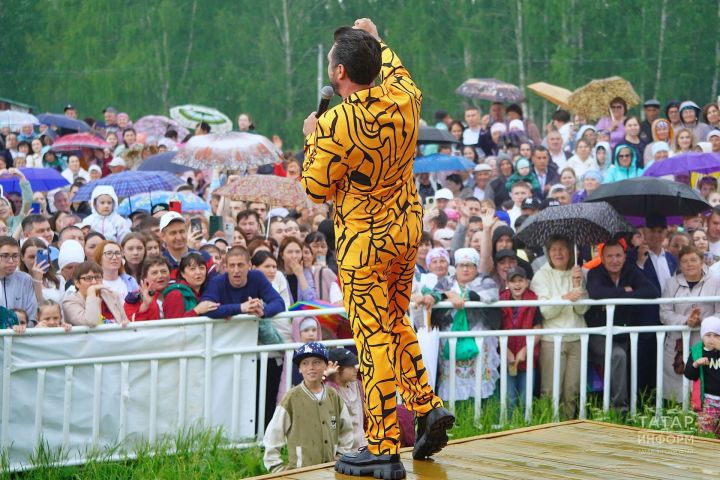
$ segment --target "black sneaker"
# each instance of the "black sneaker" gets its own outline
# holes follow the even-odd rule
[[[342,474],[354,476],[371,476],[377,479],[399,480],[406,477],[406,472],[398,454],[373,455],[367,448],[362,448],[356,452],[342,455],[335,465],[335,471]]]
[[[455,417],[448,410],[443,407],[438,407],[431,410],[427,415],[416,418],[417,427],[416,442],[413,451],[413,458],[418,460],[427,458],[438,452],[447,445],[449,439],[446,431],[453,427]]]

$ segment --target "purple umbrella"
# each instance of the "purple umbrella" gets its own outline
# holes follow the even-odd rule
[[[720,171],[720,154],[708,152],[689,152],[685,153],[681,153],[661,161],[657,161],[647,168],[643,174],[645,176],[660,177],[668,175],[686,174],[690,172],[694,172],[707,174]]]

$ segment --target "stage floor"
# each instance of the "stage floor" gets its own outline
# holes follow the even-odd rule
[[[709,439],[590,421],[571,421],[525,428],[452,441],[433,461],[412,461],[410,449],[403,449],[402,457],[409,480],[542,479],[665,479],[682,480],[720,478],[720,440]],[[261,479],[291,479],[296,480],[348,479],[359,478],[336,474],[330,463],[256,478]]]

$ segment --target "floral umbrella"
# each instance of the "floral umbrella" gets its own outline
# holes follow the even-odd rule
[[[64,135],[55,140],[51,148],[54,151],[65,152],[76,151],[82,148],[101,149],[108,148],[109,144],[104,140],[90,133],[75,133],[77,134]]]
[[[274,163],[281,158],[281,153],[273,143],[265,137],[256,134],[236,132],[223,133],[195,136],[190,139],[173,159],[173,163],[187,166],[196,169],[213,168],[232,169],[239,170],[242,174],[250,167],[256,167]]]
[[[604,116],[609,115],[609,107],[611,100],[617,97],[623,98],[627,104],[628,109],[640,103],[640,99],[630,83],[626,80],[617,76],[607,78],[593,80],[587,84],[575,90],[570,96],[568,100],[568,106],[571,111],[585,116],[590,120],[594,120]]]
[[[163,137],[168,129],[174,129],[178,134],[178,138],[182,139],[186,137],[189,133],[188,129],[179,124],[177,121],[167,117],[159,115],[155,116],[149,115],[139,119],[134,123],[133,128],[139,133],[145,133],[158,139]]]
[[[199,122],[205,122],[209,124],[211,128],[211,133],[222,133],[229,132],[232,128],[232,121],[223,113],[213,108],[200,105],[189,104],[174,107],[170,109],[170,117],[181,125],[190,129],[194,129]]]
[[[521,89],[515,85],[492,78],[472,78],[467,80],[456,89],[455,93],[471,98],[500,102],[515,103],[524,101],[524,95]]]
[[[152,206],[159,203],[164,203],[168,204],[172,201],[180,201],[182,212],[209,211],[210,207],[207,202],[197,195],[188,191],[174,192],[176,191],[153,191],[145,193],[137,194],[122,200],[117,208],[120,215],[129,216],[133,211],[142,210],[151,211]]]
[[[312,206],[305,192],[297,180],[271,175],[247,175],[232,183],[227,184],[217,189],[213,193],[235,200],[250,202],[262,202],[267,204],[271,207],[283,207],[295,209]]]

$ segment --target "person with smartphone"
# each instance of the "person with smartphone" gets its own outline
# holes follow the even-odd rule
[[[27,273],[33,278],[33,288],[37,301],[40,303],[46,300],[52,300],[58,303],[62,301],[64,294],[65,279],[57,273],[51,261],[47,245],[43,239],[37,238],[29,238],[24,241],[20,251],[21,259],[19,267],[20,271]]]
[[[188,242],[188,225],[183,215],[173,211],[165,213],[160,219],[160,238],[164,244],[164,248],[162,254],[167,261],[170,267],[170,274],[172,279],[176,278],[179,262],[184,255],[189,252],[196,252],[201,254],[205,260],[210,274],[214,274],[212,259],[208,253],[196,250],[189,247]],[[201,233],[196,232],[192,233],[197,237],[201,237]]]

